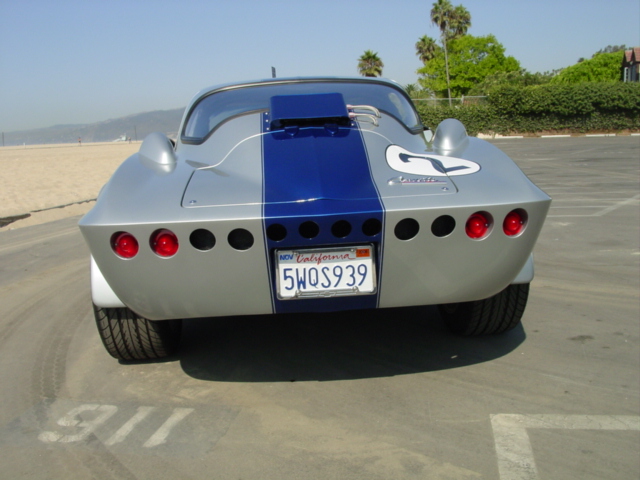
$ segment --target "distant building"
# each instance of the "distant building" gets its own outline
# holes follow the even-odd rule
[[[625,51],[622,64],[622,78],[624,82],[640,82],[640,47],[636,47]]]

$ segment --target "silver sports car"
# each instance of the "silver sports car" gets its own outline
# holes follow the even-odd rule
[[[169,355],[178,345],[182,318],[283,313],[324,312],[419,305],[439,305],[440,314],[454,332],[466,335],[498,333],[516,327],[523,315],[533,274],[532,251],[551,202],[504,153],[484,140],[467,136],[464,126],[453,118],[442,122],[433,135],[422,123],[411,101],[399,84],[379,79],[351,78],[290,78],[224,85],[203,90],[188,104],[175,144],[162,134],[149,134],[138,151],[122,164],[102,190],[93,209],[78,224],[91,250],[91,290],[98,330],[108,352],[117,359],[152,359]]]

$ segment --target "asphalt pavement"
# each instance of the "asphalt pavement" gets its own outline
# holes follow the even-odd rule
[[[393,479],[631,479],[640,477],[640,172],[640,137],[494,139],[554,201],[535,250],[536,272],[522,326],[501,336],[463,339],[447,333],[434,306],[337,314],[245,317],[185,321],[180,352],[166,361],[151,363],[119,363],[106,354],[96,331],[90,304],[88,252],[73,218],[0,233],[0,477],[30,479]]]

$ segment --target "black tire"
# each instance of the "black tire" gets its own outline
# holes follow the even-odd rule
[[[466,336],[471,336],[495,334],[505,332],[516,327],[520,322],[526,306],[529,290],[529,283],[510,285],[502,291],[495,295],[486,299],[475,301],[460,303],[439,305],[439,312],[450,330],[455,333]]]
[[[128,308],[102,308],[94,305],[94,313],[100,337],[106,349],[111,356],[120,360],[149,360],[163,358],[173,353],[179,344],[182,320],[174,320],[152,321],[136,314]]]

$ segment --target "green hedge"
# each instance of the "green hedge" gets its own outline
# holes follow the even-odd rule
[[[445,118],[456,118],[465,125],[470,136],[480,133],[517,134],[532,134],[540,132],[584,133],[591,132],[612,132],[625,130],[640,131],[640,83],[586,83],[577,85],[555,85],[551,84],[528,87],[519,87],[507,86],[496,89],[490,94],[486,105],[481,105],[450,107],[446,106],[432,107],[418,103],[417,107],[425,125],[434,128]]]

